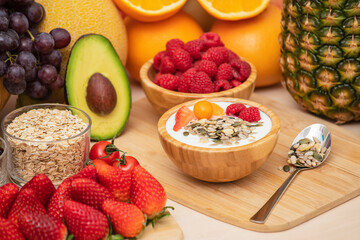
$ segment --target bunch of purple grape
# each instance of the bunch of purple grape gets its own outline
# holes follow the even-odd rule
[[[29,96],[36,99],[46,99],[51,95],[52,91],[63,87],[65,82],[64,78],[59,73],[62,60],[62,56],[58,49],[66,47],[71,42],[71,37],[68,31],[62,28],[56,28],[48,33],[42,32],[38,33],[35,26],[43,20],[45,13],[43,6],[33,0],[0,0],[0,76],[4,76],[4,86],[10,94],[17,95],[26,91]]]

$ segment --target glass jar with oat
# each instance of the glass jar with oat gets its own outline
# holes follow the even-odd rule
[[[19,185],[23,185],[38,173],[44,173],[53,181],[54,185],[59,185],[65,178],[78,172],[83,168],[88,156],[90,141],[90,136],[91,120],[85,112],[77,108],[71,106],[60,104],[38,104],[24,107],[16,110],[8,114],[2,121],[1,126],[4,136],[9,148],[8,155],[8,162],[7,166],[10,178],[10,180]]]

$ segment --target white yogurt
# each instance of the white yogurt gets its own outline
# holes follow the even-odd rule
[[[196,135],[189,134],[188,136],[184,136],[184,127],[178,131],[174,131],[173,128],[175,124],[175,117],[176,113],[170,116],[166,123],[166,129],[170,136],[177,140],[181,142],[192,146],[210,148],[229,148],[233,147],[246,145],[254,142],[262,138],[267,135],[270,131],[272,127],[272,122],[269,116],[267,115],[259,109],[260,113],[261,120],[258,122],[262,122],[263,126],[256,127],[254,131],[251,133],[247,139],[243,139],[231,145],[219,144],[215,144],[210,140],[206,143],[200,142],[200,137]],[[214,102],[224,109],[224,110],[232,103],[228,102]],[[193,110],[193,106],[190,107],[190,109]],[[249,107],[248,104],[244,106]]]

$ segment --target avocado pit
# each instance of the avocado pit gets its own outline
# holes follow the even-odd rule
[[[100,73],[96,72],[89,78],[87,87],[86,92],[86,100],[87,104],[91,111],[97,114],[102,115],[106,115],[112,112],[116,105],[117,101],[117,97],[115,89],[113,85],[110,80]]]

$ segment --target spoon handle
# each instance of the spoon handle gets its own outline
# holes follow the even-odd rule
[[[292,181],[295,177],[302,169],[297,168],[286,180],[272,196],[262,207],[257,213],[250,218],[250,221],[255,223],[264,224],[266,220],[270,213],[282,196]]]

